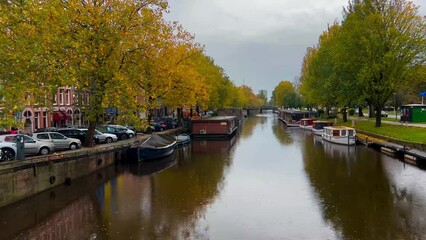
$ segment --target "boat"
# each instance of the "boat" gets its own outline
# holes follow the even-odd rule
[[[300,127],[301,119],[306,118],[316,117],[316,112],[298,110],[296,109],[288,109],[286,110],[279,110],[278,117],[278,119],[282,121],[288,127]]]
[[[313,118],[304,118],[300,120],[300,125],[298,126],[302,129],[307,130],[312,130],[313,126],[313,122],[317,119]]]
[[[236,116],[216,116],[212,117],[209,117],[191,120],[191,137],[195,138],[212,139],[225,139],[230,138],[235,135],[237,131],[239,122]]]
[[[131,159],[140,162],[148,160],[155,159],[163,158],[172,154],[174,150],[177,143],[176,137],[171,135],[163,134],[152,134],[149,138],[144,141],[140,143],[136,143],[132,145],[129,151]]]
[[[324,130],[324,127],[329,126],[333,126],[334,122],[332,121],[313,121],[312,132],[316,135],[321,136]]]
[[[191,138],[189,134],[185,133],[182,133],[177,136],[176,137],[176,142],[177,140],[176,147],[176,148],[180,148],[190,144],[191,142]]]
[[[355,145],[356,141],[355,135],[356,133],[354,128],[347,127],[343,126],[327,126],[329,127],[324,127],[324,130],[322,134],[322,139],[323,139],[330,142],[343,145]]]

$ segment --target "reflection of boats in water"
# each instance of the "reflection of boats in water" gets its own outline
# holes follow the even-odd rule
[[[162,158],[172,154],[176,145],[177,141],[175,136],[164,134],[152,134],[149,138],[142,142],[132,145],[129,151],[130,158],[135,161],[139,162],[147,160]]]
[[[176,164],[177,160],[176,159],[176,155],[172,154],[163,158],[157,159],[153,161],[145,161],[138,164],[130,165],[129,166],[129,172],[134,173],[132,174],[140,176],[145,175],[149,175],[160,172]]]
[[[346,159],[355,158],[356,156],[355,157],[356,148],[346,145],[336,144],[326,141],[319,136],[315,135],[313,135],[313,139],[315,147],[316,146],[318,146],[323,148],[325,153],[331,157],[335,158],[336,157],[340,159]]]
[[[195,153],[210,153],[208,154],[215,153],[228,153],[233,146],[236,142],[236,137],[234,136],[233,138],[226,140],[194,140],[192,143],[192,152]]]

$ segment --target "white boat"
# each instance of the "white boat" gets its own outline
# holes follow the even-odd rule
[[[330,126],[328,127],[324,127],[324,130],[322,134],[322,139],[333,143],[345,145],[355,145],[356,141],[355,134],[356,136],[356,132],[354,128],[352,128],[341,126]]]
[[[312,132],[316,135],[321,136],[324,130],[324,127],[329,126],[333,126],[334,122],[332,121],[313,121]]]

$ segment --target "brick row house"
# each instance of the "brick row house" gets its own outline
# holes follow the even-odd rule
[[[74,87],[58,87],[56,94],[53,98],[52,109],[50,109],[44,106],[39,106],[39,104],[29,105],[28,104],[22,113],[22,118],[24,122],[24,131],[31,133],[40,128],[72,126],[87,126],[88,124],[83,113],[84,107],[83,107],[89,100],[89,93],[78,93]],[[32,97],[29,94],[27,98]]]

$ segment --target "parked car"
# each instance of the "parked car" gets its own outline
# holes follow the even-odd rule
[[[24,141],[24,146],[26,156],[27,155],[33,155],[35,154],[46,155],[50,153],[55,151],[55,146],[51,143],[38,140],[26,135],[18,134],[14,135],[0,135],[0,141],[5,142],[11,142],[15,143],[17,140],[18,136],[23,137]]]
[[[152,121],[160,124],[164,130],[167,129],[168,129],[168,127],[166,123],[160,120],[156,119],[157,120],[152,120]]]
[[[165,129],[172,129],[177,127],[177,122],[175,122],[172,118],[168,117],[156,117],[152,119],[153,121],[158,122],[163,125]]]
[[[86,138],[86,132],[76,128],[60,128],[55,131],[61,133],[67,137],[79,139],[84,145]],[[93,140],[95,145],[96,144],[100,142],[95,138]]]
[[[159,122],[153,121],[152,123],[151,121],[150,127],[152,130],[157,132],[158,131],[162,131],[166,129],[164,125]]]
[[[384,111],[381,111],[381,116],[384,117],[388,117],[388,113]]]
[[[79,139],[73,138],[69,138],[60,133],[56,132],[43,132],[39,133],[34,133],[33,136],[35,138],[42,141],[50,142],[54,144],[56,150],[61,149],[69,149],[73,150],[81,147],[82,143]]]
[[[99,143],[108,143],[115,142],[119,139],[118,138],[115,134],[106,133],[103,133],[98,130],[95,129],[95,133],[94,137],[98,140]],[[79,129],[85,132],[87,134],[88,129]]]
[[[17,149],[16,147],[16,143],[10,142],[0,142],[0,162],[14,160],[16,156]]]
[[[119,140],[125,140],[129,138],[129,136],[126,129],[122,127],[120,128],[115,127],[115,125],[101,125],[97,127],[98,130],[103,133],[107,133],[116,135]]]
[[[113,127],[117,129],[120,129],[125,130],[128,136],[128,138],[131,138],[135,136],[135,131],[132,130],[126,127],[119,125],[109,125],[107,126]]]
[[[51,127],[47,128],[39,128],[34,131],[34,133],[45,132],[56,132],[58,129],[54,127]]]

